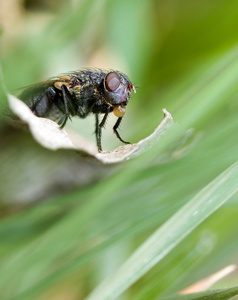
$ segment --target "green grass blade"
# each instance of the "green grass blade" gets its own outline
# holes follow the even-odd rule
[[[88,296],[87,300],[102,299],[104,300],[116,298],[141,277],[164,257],[203,221],[208,217],[238,191],[238,183],[237,179],[238,175],[238,162],[236,162],[208,185],[176,213],[160,228],[140,247],[118,271],[117,273],[106,280]]]
[[[237,295],[238,295],[238,287],[233,287],[231,288],[215,290],[212,290],[199,293],[195,293],[181,296],[177,295],[171,297],[161,298],[161,300],[222,300],[227,299],[227,300]]]
[[[0,126],[2,122],[5,115],[6,111],[8,111],[8,106],[7,102],[6,89],[2,72],[2,68],[0,64]]]

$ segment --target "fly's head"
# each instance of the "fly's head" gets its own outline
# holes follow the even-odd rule
[[[104,96],[105,100],[113,109],[114,114],[118,117],[122,117],[125,113],[125,107],[130,99],[131,91],[132,90],[136,93],[135,87],[133,85],[126,76],[119,72],[113,71],[108,73],[107,73],[104,79]]]

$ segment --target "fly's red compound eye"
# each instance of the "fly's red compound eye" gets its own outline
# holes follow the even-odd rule
[[[105,79],[105,85],[107,90],[111,92],[115,91],[119,86],[120,84],[120,79],[119,75],[115,72],[112,72],[108,73]]]

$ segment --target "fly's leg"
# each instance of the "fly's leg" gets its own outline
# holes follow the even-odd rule
[[[98,151],[100,152],[102,151],[101,140],[101,136],[102,126],[103,128],[105,124],[108,116],[108,112],[107,114],[106,112],[101,122],[99,124],[99,118],[97,113],[96,116],[96,126],[95,130],[97,143]]]
[[[62,98],[64,103],[65,109],[64,115],[62,119],[62,121],[60,126],[61,130],[65,125],[68,119],[72,119],[70,117],[70,107],[72,109],[70,106],[71,103],[72,105],[72,97],[69,92],[66,86],[64,85],[61,86],[62,94]]]
[[[60,129],[63,129],[67,122],[68,118],[71,118],[67,115],[65,115],[61,118],[60,119],[60,120],[58,124],[60,125]]]
[[[130,144],[130,142],[127,142],[122,139],[119,134],[117,130],[117,129],[119,126],[122,120],[122,117],[119,117],[113,128],[113,130],[119,140],[125,144]]]
[[[95,114],[95,130],[96,140],[99,153],[101,150],[102,152],[101,141],[101,137],[99,138],[99,115],[97,114]],[[101,132],[100,134],[101,136]]]

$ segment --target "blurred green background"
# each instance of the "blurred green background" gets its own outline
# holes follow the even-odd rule
[[[137,93],[132,95],[120,131],[124,139],[136,142],[150,134],[162,119],[162,108],[166,108],[172,115],[179,127],[178,134],[159,144],[142,156],[120,165],[106,166],[67,150],[51,151],[43,148],[35,142],[28,131],[12,127],[6,123],[2,114],[0,126],[0,199],[1,214],[0,227],[0,299],[83,299],[106,278],[111,276],[149,236],[194,196],[236,161],[238,154],[237,123],[238,103],[238,18],[237,1],[228,0],[206,1],[172,0],[150,1],[102,0],[40,1],[0,0],[0,9],[1,111],[6,103],[4,88],[9,91],[41,81],[64,72],[90,67],[120,70],[126,74],[137,88]],[[238,260],[237,218],[238,208],[236,193],[229,201],[198,227],[160,262],[121,295],[118,299],[156,299],[173,294]],[[70,127],[94,142],[94,117],[83,120],[74,119]],[[112,133],[111,126],[115,120],[112,115],[103,134],[103,148],[109,150],[121,145]],[[238,285],[238,273],[234,272],[229,278],[217,283],[216,288],[220,288]]]

